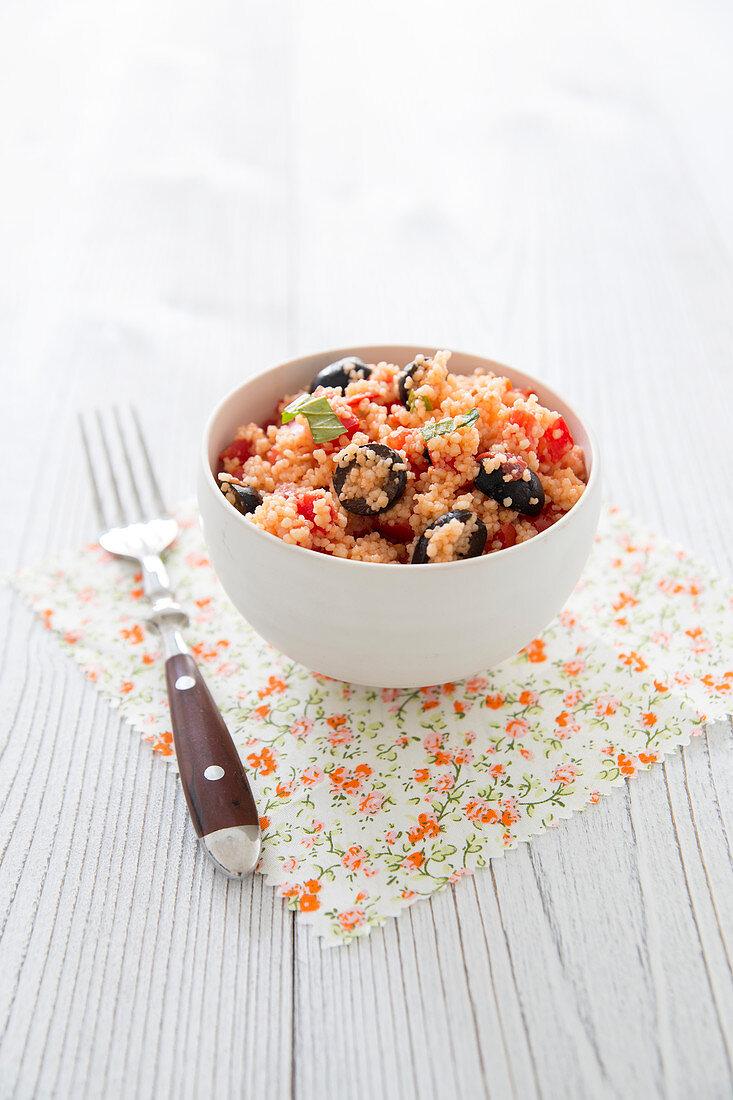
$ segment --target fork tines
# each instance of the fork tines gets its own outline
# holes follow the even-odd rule
[[[166,515],[166,511],[136,411],[132,405],[122,409],[115,406],[104,415],[99,409],[85,416],[79,412],[79,423],[92,488],[94,505],[101,530]]]

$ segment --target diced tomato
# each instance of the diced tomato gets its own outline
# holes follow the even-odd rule
[[[371,392],[362,392],[362,393],[346,398],[346,403],[352,406],[358,405],[362,400],[366,399],[370,401],[378,401],[382,399],[383,395],[379,393]]]
[[[385,522],[379,524],[379,530],[382,535],[390,541],[398,543],[406,543],[412,540],[414,533],[410,523],[406,521],[389,523]]]
[[[574,440],[562,416],[557,416],[542,436],[538,448],[538,456],[540,460],[554,465],[574,446]]]
[[[534,390],[526,388],[519,388],[517,391],[526,399],[532,396],[539,397]]]
[[[296,496],[296,506],[299,514],[311,522],[314,522],[315,517],[314,502],[315,497],[313,493],[305,492]]]
[[[236,440],[228,446],[219,456],[222,463],[226,460],[236,459],[242,465],[252,454],[252,447],[249,441],[245,440]]]
[[[547,529],[560,519],[565,514],[551,502],[547,502],[540,514],[529,521],[535,528],[538,533]]]
[[[536,430],[537,424],[535,417],[525,409],[521,409],[513,408],[506,419],[514,423],[524,431],[528,438],[532,438]]]
[[[338,416],[344,426],[345,433],[349,435],[353,434],[355,430],[359,428],[360,423],[359,418],[352,413],[344,414]]]
[[[497,542],[500,544],[500,548],[504,549],[515,545],[517,538],[516,529],[512,523],[507,522],[498,530],[491,541],[492,545]]]

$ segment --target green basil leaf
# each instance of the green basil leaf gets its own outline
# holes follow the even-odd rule
[[[421,430],[423,438],[426,442],[438,436],[449,434],[461,428],[469,426],[474,423],[479,417],[479,412],[477,408],[473,408],[467,414],[463,414],[456,417],[447,418],[432,424],[425,425]]]
[[[327,442],[337,438],[346,431],[343,423],[334,411],[327,398],[323,397],[314,397],[310,394],[302,394],[288,405],[282,412],[282,423],[286,424],[300,414],[306,417],[315,443]]]

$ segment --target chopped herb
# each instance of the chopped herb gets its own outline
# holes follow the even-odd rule
[[[423,438],[426,442],[438,436],[449,434],[461,428],[469,426],[475,422],[479,417],[479,412],[477,408],[473,408],[467,414],[463,414],[456,417],[447,418],[434,423],[425,425],[421,430]]]
[[[282,412],[282,423],[285,424],[293,420],[299,414],[305,416],[310,428],[314,443],[323,443],[338,438],[345,430],[345,425],[336,414],[327,398],[323,397],[314,397],[310,394],[302,394],[288,405]]]
[[[410,411],[414,411],[415,405],[418,400],[422,401],[427,411],[433,411],[433,406],[429,397],[417,394],[414,389],[409,390],[408,403],[408,407]]]

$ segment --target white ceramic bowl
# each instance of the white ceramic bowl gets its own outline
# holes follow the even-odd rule
[[[369,363],[384,361],[407,364],[419,353],[437,350],[410,346],[351,347],[323,352],[286,363],[255,376],[227,396],[214,411],[204,432],[199,473],[198,498],[204,533],[212,564],[232,602],[263,638],[291,658],[320,673],[349,682],[388,687],[414,687],[460,679],[495,665],[526,646],[560,610],[579,578],[593,541],[600,509],[601,478],[597,445],[585,424],[559,396],[531,376],[474,355],[452,353],[450,371],[467,374],[478,368],[508,375],[516,386],[533,388],[544,405],[562,414],[576,441],[584,447],[590,474],[587,488],[577,505],[553,526],[526,542],[486,556],[455,562],[416,566],[366,563],[330,557],[290,545],[256,527],[226,501],[215,480],[218,456],[242,423],[266,421],[281,397],[303,388],[321,367],[346,355],[357,355]]]

